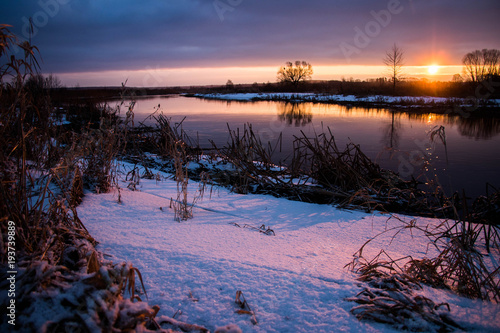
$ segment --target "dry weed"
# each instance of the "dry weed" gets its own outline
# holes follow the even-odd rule
[[[391,324],[399,329],[418,330],[415,323],[426,321],[430,326],[425,330],[438,331],[453,331],[460,328],[448,315],[437,311],[443,304],[436,304],[429,299],[421,296],[414,296],[413,290],[421,288],[419,284],[424,283],[433,287],[450,289],[465,297],[476,298],[496,302],[500,301],[500,288],[499,267],[488,268],[483,259],[486,240],[482,238],[484,225],[478,225],[461,221],[451,222],[447,220],[434,227],[419,227],[413,222],[406,222],[395,216],[390,216],[402,222],[401,226],[387,229],[364,243],[354,256],[353,261],[346,266],[359,274],[359,279],[370,286],[355,297],[347,299],[362,304],[350,310],[360,319],[368,319]],[[408,257],[393,259],[382,249],[379,254],[369,261],[363,257],[364,248],[374,239],[382,234],[393,232],[391,243],[399,233],[407,228],[420,230],[428,238],[429,242],[439,253],[433,258],[415,259]],[[489,255],[499,256],[500,252],[498,247],[493,247]]]
[[[235,299],[235,303],[239,306],[240,310],[237,310],[236,313],[241,314],[246,314],[251,315],[251,323],[255,325],[259,323],[258,322],[255,313],[250,307],[244,296],[242,291],[237,289]]]
[[[428,298],[417,294],[413,291],[421,289],[418,280],[406,273],[398,264],[398,260],[393,260],[383,249],[375,258],[368,262],[361,256],[352,264],[352,269],[359,274],[359,280],[369,285],[354,297],[349,297],[345,300],[361,304],[352,308],[351,312],[360,320],[369,320],[388,324],[398,329],[410,331],[451,332],[461,328],[449,316],[449,305],[445,303],[436,304]]]

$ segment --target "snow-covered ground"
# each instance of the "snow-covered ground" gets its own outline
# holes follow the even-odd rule
[[[424,96],[420,97],[404,96],[385,96],[381,95],[363,96],[350,95],[330,94],[302,93],[230,93],[226,94],[194,94],[195,97],[233,101],[279,100],[302,102],[315,102],[338,103],[364,103],[378,105],[389,105],[409,107],[413,104],[421,106],[427,105],[431,106],[449,103],[451,100],[458,101],[465,105],[470,104],[471,101],[467,99],[454,99],[439,97],[434,97]],[[487,101],[492,105],[500,106],[500,99],[492,100]]]
[[[357,275],[343,267],[353,260],[353,255],[368,239],[391,227],[400,226],[402,222],[385,214],[340,210],[332,206],[303,203],[262,195],[244,195],[232,193],[223,188],[206,189],[203,200],[197,202],[191,220],[176,222],[169,201],[177,196],[177,184],[165,174],[158,173],[158,179],[141,179],[134,192],[127,188],[128,182],[120,180],[120,189],[104,194],[87,193],[78,209],[79,216],[93,237],[100,242],[98,249],[111,256],[113,261],[129,261],[141,271],[151,305],[160,305],[159,316],[165,315],[186,322],[204,326],[212,331],[227,324],[236,324],[244,332],[395,332],[389,326],[372,322],[360,322],[348,311],[357,304],[344,300],[362,291],[364,284],[356,280]],[[419,292],[437,302],[449,302],[452,318],[468,330],[478,332],[500,332],[500,305],[458,297],[450,292],[426,287]],[[425,238],[414,230],[405,229],[391,242],[393,231],[378,237],[365,248],[363,255],[370,258],[384,248],[394,258],[411,255],[415,258],[430,256]],[[249,314],[236,314],[235,294],[240,289],[259,322],[254,325]],[[258,227],[262,225],[275,231],[275,235],[268,235],[246,226]],[[416,223],[422,226],[438,222],[431,219],[417,218]],[[190,181],[189,188],[190,198],[197,191],[198,184]],[[399,216],[408,222],[412,217]],[[124,164],[125,169],[132,166]]]

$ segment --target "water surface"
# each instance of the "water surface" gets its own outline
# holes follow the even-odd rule
[[[372,109],[360,107],[349,107],[330,104],[304,103],[297,104],[271,101],[245,102],[232,102],[173,96],[138,99],[134,109],[136,122],[142,121],[153,112],[162,112],[174,122],[182,122],[182,128],[193,138],[199,138],[200,147],[211,147],[209,139],[213,140],[218,146],[224,145],[229,138],[227,124],[233,129],[243,129],[243,125],[250,123],[263,142],[275,142],[282,135],[282,150],[275,155],[276,161],[288,162],[292,152],[294,136],[302,136],[301,132],[308,136],[314,136],[330,129],[334,135],[339,148],[343,148],[349,141],[359,145],[362,151],[369,157],[383,167],[397,172],[406,179],[413,177],[423,182],[435,180],[442,185],[448,195],[455,191],[465,189],[468,196],[476,196],[485,193],[485,184],[488,182],[500,189],[500,119],[481,119],[465,118],[458,115],[416,114],[397,112],[386,109]],[[445,142],[437,135],[431,140],[431,131],[444,126]]]

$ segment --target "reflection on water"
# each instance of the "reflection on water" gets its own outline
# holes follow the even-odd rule
[[[473,117],[465,117],[455,114],[414,114],[402,113],[412,120],[430,123],[442,123],[448,125],[457,126],[459,133],[464,136],[469,138],[473,138],[477,140],[488,140],[500,133],[500,118],[494,117],[487,117],[483,118]]]
[[[399,141],[401,136],[402,125],[401,124],[400,117],[395,115],[395,112],[391,112],[391,123],[381,128],[382,134],[382,138],[381,142],[384,144],[386,149],[398,149],[399,145]]]
[[[315,117],[323,121],[323,116],[327,114],[332,118],[337,117],[351,117],[355,119],[363,118],[366,120],[375,118],[388,120],[386,128],[382,129],[384,140],[384,144],[388,147],[396,147],[402,128],[402,121],[416,123],[452,126],[457,127],[460,134],[466,137],[478,140],[489,140],[500,133],[500,118],[496,117],[481,118],[473,117],[464,117],[454,114],[408,113],[379,108],[354,107],[350,106],[326,104],[280,102],[269,102],[265,101],[253,102],[224,101],[165,96],[141,97],[137,102],[137,106],[134,110],[139,119],[143,119],[161,106],[161,110],[166,113],[183,114],[189,117],[204,114],[227,116],[233,117],[244,116],[248,117],[248,122],[252,122],[252,116],[265,114],[271,116],[271,110],[275,110],[279,120],[288,125],[302,127],[312,123]]]
[[[455,114],[442,114],[393,112],[387,109],[375,109],[327,104],[273,102],[269,101],[249,102],[230,102],[181,97],[138,99],[135,111],[136,120],[142,121],[160,105],[160,110],[175,123],[183,120],[183,130],[193,137],[199,138],[200,145],[204,148],[212,147],[209,140],[213,140],[218,146],[226,145],[228,138],[227,125],[232,129],[241,128],[247,123],[251,123],[254,131],[263,142],[274,141],[281,135],[283,142],[283,149],[275,158],[286,163],[288,157],[292,155],[294,137],[304,134],[311,137],[330,129],[335,137],[337,144],[341,149],[348,142],[358,143],[364,153],[383,167],[396,171],[408,178],[412,176],[424,182],[437,177],[442,186],[452,191],[465,189],[469,195],[474,196],[484,192],[486,181],[500,188],[500,135],[500,119],[494,118],[479,119],[474,117],[465,118]],[[443,125],[446,135],[447,149],[439,142],[430,142],[429,131]]]
[[[492,138],[500,132],[500,119],[496,118],[458,118],[458,128],[461,135],[478,140],[487,140]]]
[[[284,121],[289,125],[295,125],[296,127],[308,125],[311,122],[313,117],[312,112],[312,108],[310,103],[303,103],[287,102],[282,103],[278,103],[277,106],[278,118],[283,121]]]

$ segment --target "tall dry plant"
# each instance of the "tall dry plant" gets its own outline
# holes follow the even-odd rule
[[[324,133],[310,137],[304,133],[294,139],[294,156],[291,164],[294,169],[301,170],[291,172],[307,174],[326,190],[324,195],[329,195],[329,202],[337,203],[344,207],[358,208],[362,207],[370,211],[376,209],[384,211],[415,213],[420,215],[432,213],[427,202],[426,194],[416,188],[416,183],[412,181],[404,181],[395,173],[381,168],[363,153],[359,145],[348,143],[343,150],[337,146],[333,133],[329,130]]]
[[[177,199],[175,200],[171,199],[170,207],[174,210],[174,220],[180,222],[193,218],[193,209],[196,203],[197,202],[203,199],[204,194],[209,178],[207,174],[203,172],[199,175],[200,179],[198,190],[193,195],[192,200],[189,200],[188,195],[189,173],[188,166],[190,157],[187,153],[186,148],[186,143],[179,139],[173,146],[170,154],[173,160],[175,174],[174,174],[177,185]]]
[[[38,72],[37,49],[28,42],[19,42],[6,25],[0,25],[0,127],[0,260],[3,274],[7,271],[4,266],[7,261],[5,241],[9,224],[15,223],[16,265],[16,307],[24,320],[16,322],[19,331],[126,331],[140,326],[144,328],[153,322],[159,307],[143,306],[139,312],[132,302],[140,300],[135,293],[135,275],[142,279],[138,269],[127,266],[125,270],[103,261],[103,257],[98,258],[94,247],[96,243],[78,217],[76,207],[80,202],[83,195],[83,183],[92,184],[104,190],[109,187],[112,161],[120,151],[125,133],[123,126],[112,120],[112,113],[103,109],[97,127],[93,129],[90,123],[69,134],[56,122],[46,83]],[[50,311],[57,308],[58,318],[45,318],[46,311],[34,317],[26,315],[40,310],[40,306]],[[21,58],[12,52],[13,48],[21,48]],[[0,297],[1,307],[6,306],[7,297]],[[131,299],[124,299],[123,294],[128,290]],[[54,298],[54,293],[68,296]],[[2,289],[7,280],[2,278]],[[132,116],[129,109],[126,120]]]
[[[57,237],[57,230],[68,228],[83,237],[93,240],[79,219],[75,208],[82,199],[84,183],[88,188],[97,188],[101,191],[106,191],[111,185],[114,159],[119,154],[125,138],[126,127],[133,115],[132,108],[127,111],[125,122],[119,122],[117,111],[106,106],[96,107],[99,115],[96,124],[82,122],[78,129],[68,131],[56,121],[57,116],[50,97],[50,82],[40,74],[37,58],[38,49],[27,42],[19,42],[6,25],[0,25],[0,119],[2,119],[0,127],[0,215],[2,236],[6,234],[7,220],[16,222],[16,239],[20,256],[31,256],[47,251],[47,242],[52,245],[58,244],[50,239]],[[12,52],[15,48],[21,48],[21,58]],[[86,113],[75,111],[72,119]],[[74,107],[81,110],[81,106],[75,103]],[[2,255],[6,251],[2,246]],[[6,262],[3,255],[1,261]]]
[[[187,167],[188,163],[184,141],[177,141],[171,148],[171,155],[173,159],[175,171],[175,179],[177,183],[177,199],[170,204],[174,210],[174,219],[177,221],[185,221],[193,217],[192,212],[193,206],[188,201],[188,187],[189,179]]]
[[[201,150],[198,145],[194,146],[191,139],[182,128],[182,124],[184,119],[178,123],[172,124],[171,119],[163,114],[158,107],[154,113],[150,115],[147,119],[154,120],[154,127],[152,128],[146,126],[142,123],[136,133],[132,133],[132,137],[139,143],[135,146],[140,147],[158,156],[167,161],[167,165],[170,165],[177,183],[177,197],[171,199],[170,208],[174,209],[174,220],[179,221],[185,221],[193,217],[193,209],[194,205],[197,201],[202,199],[206,184],[203,175],[195,175],[201,178],[200,188],[193,195],[192,201],[188,197],[188,187],[190,176],[188,165],[191,159],[198,158]]]
[[[36,182],[35,170],[31,167],[39,161],[46,160],[45,149],[39,149],[50,145],[51,135],[51,126],[47,116],[51,113],[50,103],[37,83],[39,65],[36,57],[38,49],[27,42],[18,42],[16,37],[10,31],[8,25],[0,25],[0,97],[0,118],[2,122],[0,128],[0,213],[2,235],[6,234],[8,219],[16,222],[16,242],[21,253],[31,253],[41,250],[44,238],[38,237],[45,234],[43,230],[48,230],[44,223],[47,218],[47,213],[44,208],[50,192],[48,187],[49,183],[41,184]],[[23,50],[21,59],[10,53],[14,47]],[[2,263],[6,259],[2,255]]]
[[[413,260],[407,264],[407,271],[423,281],[439,281],[462,296],[496,302],[500,302],[500,265],[493,260],[493,266],[485,263],[488,256],[498,257],[500,253],[500,227],[496,225],[491,225],[476,223],[465,220],[446,220],[436,228],[427,230],[427,235],[438,251],[438,255],[434,258],[419,260]]]
[[[252,124],[245,124],[242,131],[238,128],[234,131],[227,125],[230,137],[226,145],[220,148],[212,141],[212,145],[218,156],[223,159],[225,163],[229,163],[233,166],[233,170],[227,170],[222,178],[225,179],[226,185],[232,186],[232,190],[238,193],[248,193],[251,187],[258,188],[263,192],[278,192],[281,190],[289,191],[292,187],[291,178],[284,176],[289,176],[290,169],[280,167],[273,162],[273,156],[276,151],[281,150],[282,140],[281,134],[273,145],[271,142],[263,143],[258,135],[253,129]]]
[[[418,226],[413,221],[407,222],[395,215],[391,215],[390,219],[395,219],[402,224],[386,230],[367,241],[362,246],[354,255],[354,260],[348,266],[363,276],[368,271],[373,268],[383,268],[408,280],[429,285],[433,287],[450,289],[463,296],[496,302],[500,302],[500,267],[495,259],[500,255],[500,227],[494,225],[493,230],[487,231],[488,225],[459,220],[445,220],[437,225]],[[385,255],[384,260],[380,254],[372,259],[366,259],[363,255],[364,250],[371,241],[383,234],[393,233],[391,243],[402,231],[407,230],[418,230],[427,237],[430,246],[434,247],[437,253],[434,257],[418,259],[408,257],[393,259],[388,256],[385,251],[381,250]],[[491,264],[486,264],[487,256],[492,256]],[[485,244],[490,243],[488,252]]]

